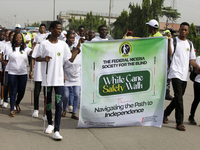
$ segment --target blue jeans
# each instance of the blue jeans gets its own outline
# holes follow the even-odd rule
[[[8,74],[8,78],[10,85],[10,109],[11,111],[14,110],[14,106],[16,102],[17,105],[19,105],[19,104],[23,98],[25,93],[26,86],[27,80],[27,74],[23,75],[16,75]],[[17,100],[16,99],[16,95],[17,96]],[[17,101],[15,102],[15,101],[15,100]]]
[[[47,98],[46,113],[49,126],[50,125],[52,125],[52,112],[51,108],[52,102],[52,91],[54,87],[55,94],[55,125],[54,132],[59,131],[61,118],[62,108],[62,103],[64,88],[64,86],[53,86],[53,87],[51,86],[52,87],[47,87]],[[44,89],[44,93],[45,91],[45,87],[43,87]]]
[[[82,87],[78,86],[65,86],[64,89],[64,93],[63,104],[63,108],[67,108],[68,100],[70,96],[70,88],[74,89],[73,90],[74,97],[73,104],[73,113],[76,113],[78,107],[79,101],[80,88]]]
[[[69,92],[69,97],[68,95],[69,100],[69,106],[72,105],[73,105],[74,98],[73,87],[72,86],[68,86]],[[66,92],[64,92],[63,106],[63,111],[66,111],[67,110],[68,100],[68,99],[66,100],[65,101],[66,97],[67,99]],[[65,91],[66,91],[66,90],[65,89]]]

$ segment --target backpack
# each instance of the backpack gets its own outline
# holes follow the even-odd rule
[[[195,72],[195,67],[192,68],[189,78],[190,76],[190,80],[194,82],[195,79],[197,75]]]
[[[190,73],[191,71],[189,78],[190,76],[190,80],[194,82],[195,79],[197,75],[195,72],[195,68],[190,65]],[[173,51],[172,58],[174,54],[176,49],[177,42],[176,37],[173,37],[174,53]],[[190,53],[192,48],[192,43],[188,38],[187,40],[190,46]],[[169,61],[171,61],[170,59]],[[170,63],[171,65],[171,62]]]

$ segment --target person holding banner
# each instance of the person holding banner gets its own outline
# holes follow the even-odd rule
[[[153,19],[146,23],[148,26],[148,31],[150,34],[149,38],[150,37],[155,37],[164,36],[158,31],[159,25],[159,24],[157,20]]]
[[[91,41],[97,41],[108,40],[108,38],[106,38],[107,34],[108,34],[107,27],[105,25],[101,25],[101,27],[100,25],[98,29],[99,35],[99,36],[92,39]]]
[[[66,61],[64,65],[65,79],[64,99],[63,103],[63,107],[67,108],[68,99],[70,99],[70,91],[71,89],[74,97],[73,104],[73,111],[71,117],[71,118],[76,120],[80,119],[76,116],[76,110],[77,112],[79,102],[79,98],[81,87],[81,55],[78,55],[72,64],[70,61]],[[80,38],[77,47],[79,49],[81,45],[84,41],[83,38]],[[71,34],[69,32],[68,42]],[[64,116],[66,113],[64,112],[63,111]],[[70,43],[69,47],[71,45]]]
[[[172,79],[172,84],[174,92],[174,97],[170,104],[167,107],[164,112],[163,124],[164,123],[168,123],[168,117],[174,109],[175,108],[176,129],[181,131],[185,131],[186,129],[184,125],[183,124],[184,111],[183,106],[183,95],[184,95],[188,79],[188,74],[189,64],[196,68],[198,69],[196,70],[200,70],[200,66],[195,62],[196,57],[194,52],[194,48],[192,42],[187,40],[186,38],[189,32],[189,25],[187,22],[183,22],[180,26],[179,32],[179,36],[174,39],[175,41],[176,39],[176,46],[174,43],[171,39],[172,38],[168,38],[168,54],[172,61],[170,67],[169,75],[168,78]]]
[[[57,39],[60,35],[62,31],[62,27],[61,23],[57,21],[53,21],[50,25],[51,36],[50,36],[49,40],[42,41],[37,52],[35,56],[36,57],[36,61],[41,61],[42,63],[42,86],[47,86],[47,102],[46,111],[48,123],[48,126],[45,131],[46,134],[50,134],[54,129],[53,139],[59,140],[63,139],[59,132],[60,128],[60,124],[62,108],[62,103],[64,91],[64,73],[63,66],[67,60],[68,61],[73,62],[76,56],[80,51],[81,50],[75,49],[74,48],[71,54],[68,45],[63,41]],[[54,87],[55,93],[55,106],[56,110],[55,115],[55,129],[52,120],[52,113],[51,109],[52,97],[52,91]],[[48,61],[48,66],[47,64]]]

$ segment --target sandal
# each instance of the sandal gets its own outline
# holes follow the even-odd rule
[[[10,110],[10,115],[8,116],[13,117],[14,117],[15,113],[15,111],[13,110],[11,112]]]
[[[168,119],[167,116],[164,116],[163,119],[163,123],[167,124],[168,123]]]
[[[184,125],[182,124],[177,126],[176,124],[176,129],[182,131],[186,131],[186,129]]]
[[[20,106],[15,103],[15,105],[17,113],[20,113],[21,111]]]
[[[67,110],[65,111],[63,111],[61,115],[61,117],[66,117]]]
[[[71,117],[72,119],[79,120],[79,117],[75,116],[77,115],[72,115]]]

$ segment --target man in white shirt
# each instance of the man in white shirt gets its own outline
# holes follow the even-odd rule
[[[85,27],[81,25],[82,26],[79,26],[78,30],[79,36],[78,34],[75,38],[75,42],[78,43],[80,38],[85,38]]]
[[[47,100],[46,111],[48,123],[48,126],[44,133],[50,134],[54,130],[53,138],[60,140],[64,138],[59,134],[61,116],[62,108],[62,102],[64,91],[64,73],[63,66],[65,62],[69,60],[71,62],[73,62],[76,56],[76,55],[81,51],[74,48],[71,53],[67,44],[63,41],[57,39],[60,35],[62,31],[62,27],[61,23],[57,21],[53,21],[50,26],[51,33],[52,33],[49,39],[42,42],[39,47],[37,54],[35,55],[36,59],[36,61],[41,61],[42,63],[42,86],[47,86]],[[56,109],[55,116],[55,128],[54,128],[52,120],[52,115],[51,106],[52,100],[51,98],[53,87],[55,91],[55,96],[56,100],[55,105]],[[47,80],[46,78],[46,70],[47,71]],[[48,66],[47,64],[48,61]]]
[[[46,38],[47,34],[45,34],[46,26],[45,24],[40,24],[39,31],[39,33],[35,35],[35,37],[33,43],[34,51],[33,49],[32,60],[32,66],[34,66],[34,80],[35,84],[34,89],[34,111],[32,115],[34,117],[38,117],[39,109],[39,97],[41,89],[42,78],[41,63],[42,62],[39,62],[35,61],[35,54],[37,53],[38,49],[39,45],[42,41],[46,40]],[[30,72],[29,78],[32,78],[33,72]],[[33,71],[33,69],[31,70],[30,68],[30,71]],[[37,44],[38,46],[36,46]]]
[[[107,27],[104,25],[102,25],[98,28],[99,36],[92,39],[91,41],[97,41],[108,40],[108,38],[106,38],[107,34],[108,34]]]
[[[184,125],[183,124],[183,118],[184,114],[183,107],[183,97],[186,87],[188,79],[188,74],[189,64],[196,68],[198,69],[196,70],[200,70],[200,66],[195,62],[196,56],[195,56],[193,44],[191,42],[192,47],[191,47],[189,42],[186,38],[189,32],[189,25],[187,22],[183,22],[180,26],[179,33],[180,33],[178,37],[176,37],[176,46],[175,48],[172,40],[171,42],[171,38],[168,38],[169,42],[168,43],[168,54],[172,61],[171,66],[170,64],[170,69],[168,78],[172,79],[172,85],[174,90],[174,94],[175,96],[171,102],[167,107],[164,112],[163,124],[164,123],[168,123],[168,119],[167,116],[169,116],[175,107],[176,130],[184,131],[186,130]]]

